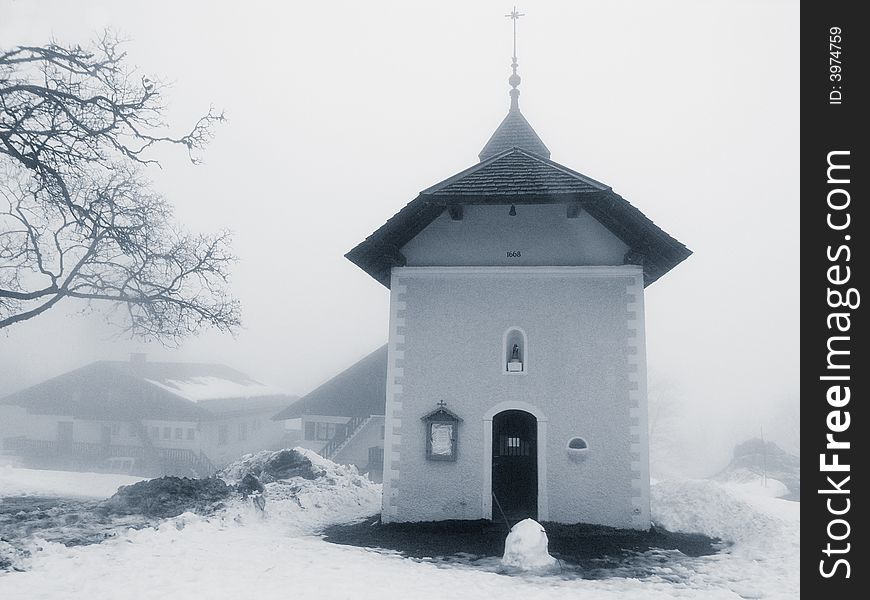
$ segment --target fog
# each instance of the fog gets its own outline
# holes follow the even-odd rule
[[[149,359],[225,363],[290,393],[303,394],[386,341],[389,292],[342,256],[425,188],[477,162],[477,154],[508,110],[511,41],[506,2],[442,2],[424,5],[404,2],[225,2],[7,1],[0,2],[0,47],[58,41],[83,44],[107,26],[129,38],[128,57],[146,73],[173,82],[167,119],[182,131],[213,104],[228,115],[198,167],[173,148],[159,151],[162,167],[149,170],[154,186],[176,206],[178,221],[194,231],[233,230],[237,263],[230,289],[242,301],[244,326],[235,338],[206,332],[176,348],[118,337],[96,306],[84,315],[80,304],[67,300],[44,315],[0,332],[0,396],[99,359],[124,359],[129,352],[148,352]],[[698,472],[721,463],[734,443],[761,431],[797,451],[799,341],[798,3],[789,1],[611,2],[534,1],[521,6],[518,47],[522,110],[558,162],[606,183],[695,252],[693,256],[646,290],[646,318],[651,391],[654,402],[670,401],[676,437],[692,446]]]

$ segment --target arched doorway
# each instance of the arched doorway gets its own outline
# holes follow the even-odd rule
[[[492,423],[492,468],[493,518],[501,518],[501,510],[512,523],[527,517],[538,519],[538,443],[537,436],[538,424],[535,416],[523,410],[505,410],[493,416]]]

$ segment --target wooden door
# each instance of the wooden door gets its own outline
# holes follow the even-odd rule
[[[510,410],[497,414],[493,419],[493,438],[492,491],[495,497],[493,501],[493,519],[500,518],[500,508],[512,522],[528,517],[537,518],[537,422],[534,416],[524,411]]]

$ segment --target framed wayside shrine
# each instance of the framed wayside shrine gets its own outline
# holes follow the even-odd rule
[[[421,419],[425,424],[426,444],[426,456],[428,460],[455,461],[457,456],[458,442],[458,429],[462,419],[452,412],[445,408],[446,402],[440,401],[437,409],[425,415]]]

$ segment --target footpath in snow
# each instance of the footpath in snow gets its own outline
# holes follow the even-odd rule
[[[311,597],[368,599],[411,598],[423,600],[448,597],[477,598],[576,598],[634,600],[668,598],[730,599],[747,598],[793,599],[799,597],[798,578],[799,504],[775,498],[776,488],[705,481],[660,482],[653,487],[654,521],[669,529],[718,536],[732,544],[716,555],[670,562],[664,554],[655,574],[639,579],[616,577],[593,580],[551,575],[506,575],[465,566],[405,558],[396,553],[326,543],[316,534],[327,525],[358,520],[378,513],[381,489],[351,467],[338,466],[308,451],[296,449],[310,459],[319,474],[273,480],[265,484],[265,511],[261,511],[249,500],[234,500],[212,517],[187,513],[161,522],[157,527],[123,530],[104,543],[74,547],[33,539],[32,554],[22,566],[26,571],[0,573],[0,598],[161,599],[208,598],[215,599]],[[234,483],[268,456],[249,457],[247,466],[223,472],[228,483]]]

